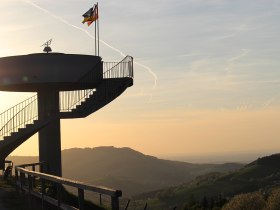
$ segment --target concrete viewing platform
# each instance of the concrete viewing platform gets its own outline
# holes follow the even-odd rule
[[[91,80],[91,83],[97,83],[102,80],[103,72],[101,57],[97,56],[56,53],[37,53],[39,54],[34,54],[15,56],[0,58],[0,90],[3,91],[36,92],[41,88],[50,87],[56,87],[58,90],[63,91],[80,89],[81,87],[76,78],[81,78],[99,64],[101,65],[94,70],[94,80]]]

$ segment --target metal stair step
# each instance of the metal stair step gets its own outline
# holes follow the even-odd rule
[[[26,129],[27,128],[20,128],[19,127],[18,132],[15,133],[20,133],[22,131]]]
[[[34,124],[27,124],[25,128],[28,128],[34,126]]]
[[[7,141],[11,138],[13,137],[11,136],[5,136],[3,139],[3,141]]]
[[[19,128],[17,132],[11,132],[9,136],[5,136],[3,139],[3,141],[7,141],[8,139],[13,137],[14,135],[18,135],[18,134],[26,129],[27,129],[35,125],[38,121],[39,120],[34,120],[32,124],[26,124],[24,128]]]

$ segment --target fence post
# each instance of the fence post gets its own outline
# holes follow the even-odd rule
[[[20,188],[23,193],[23,187],[24,183],[25,175],[23,172],[20,172]]]
[[[79,210],[84,210],[84,189],[82,189],[78,188],[78,197],[79,201],[78,199],[79,205]]]
[[[112,210],[119,210],[119,198],[116,196],[112,196],[111,199]]]
[[[99,200],[100,206],[104,205],[102,203],[102,194],[99,194]]]
[[[28,191],[29,195],[30,195],[32,188],[32,179],[31,175],[28,174]]]
[[[132,79],[134,77],[134,73],[133,64],[133,57],[131,57],[132,61],[131,66],[132,64]]]
[[[32,179],[33,179],[29,173],[28,176],[28,196],[29,208],[31,208],[31,197],[32,183]]]
[[[16,167],[15,168],[15,172],[16,186],[16,190],[18,193],[19,189],[19,185],[18,187],[19,182],[18,171]]]
[[[122,191],[118,190],[116,190],[114,195],[112,196],[111,197],[111,202],[112,210],[117,210],[121,209],[119,207],[119,197],[123,196],[122,195]]]
[[[144,210],[147,210],[147,205],[148,207],[147,201],[144,208]]]
[[[125,210],[127,210],[129,206],[130,202],[130,200],[128,200],[126,205]]]
[[[44,201],[45,187],[45,180],[43,179],[41,179],[41,194],[42,206],[42,210],[44,209]]]
[[[35,187],[35,176],[33,176],[32,182],[32,186]],[[32,165],[32,170],[34,173],[35,169],[35,165]]]
[[[61,184],[59,183],[57,183],[56,187],[57,185],[57,209],[59,210],[60,209],[61,201]]]

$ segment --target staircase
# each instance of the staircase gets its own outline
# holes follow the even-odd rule
[[[91,114],[100,109],[118,97],[129,87],[133,85],[133,57],[127,56],[120,62],[103,62],[103,78],[97,87],[93,89],[85,89],[70,91],[64,91],[59,93],[60,99],[60,112],[58,116],[50,116],[43,120],[39,120],[38,115],[38,101],[37,94],[20,103],[0,114],[0,162],[3,162],[8,155],[29,138],[47,125],[52,121],[59,118],[60,119],[83,118]],[[94,68],[76,82],[83,84],[85,88],[87,88],[93,79],[95,68]]]

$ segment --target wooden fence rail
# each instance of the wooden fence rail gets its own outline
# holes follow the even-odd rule
[[[58,209],[75,209],[84,210],[84,192],[89,191],[100,194],[100,203],[102,206],[101,197],[103,195],[111,197],[111,210],[119,210],[119,199],[122,195],[122,191],[118,190],[115,190],[103,187],[99,187],[87,184],[77,181],[64,178],[42,173],[36,171],[36,166],[43,167],[47,165],[44,163],[34,163],[32,164],[21,165],[15,167],[15,175],[16,179],[17,187],[23,191],[27,192],[30,197],[32,195],[38,197],[42,200],[42,210],[43,208],[43,203],[47,202],[58,207]],[[78,193],[79,209],[72,206],[65,204],[61,202],[61,193],[62,185],[73,187],[77,189]],[[56,184],[57,190],[57,198],[55,199],[46,195],[46,182],[51,182]],[[35,186],[35,180],[38,179],[41,181],[41,185],[40,192],[35,191],[36,187]],[[25,169],[31,166],[32,170]]]

